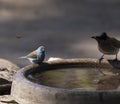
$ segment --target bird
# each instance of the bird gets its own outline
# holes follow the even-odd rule
[[[45,57],[45,47],[43,46],[38,47],[35,51],[34,51],[25,56],[18,57],[21,59],[27,59],[32,63],[36,63],[34,64],[39,63],[40,65],[43,61]]]
[[[104,57],[103,59],[104,55],[116,55],[116,57],[117,58],[113,59],[117,61],[118,60],[117,56],[119,51],[120,45],[120,41],[113,37],[108,36],[106,32],[103,32],[101,35],[97,36],[92,36],[91,38],[95,39],[96,40],[98,44],[98,48],[101,53],[103,54],[99,60],[100,61],[104,59]]]

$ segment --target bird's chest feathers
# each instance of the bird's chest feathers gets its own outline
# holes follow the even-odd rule
[[[39,52],[38,55],[38,59],[44,58],[45,56],[44,52]]]
[[[113,54],[117,52],[118,50],[111,42],[107,41],[103,41],[98,43],[98,47],[101,52],[109,54]]]
[[[44,52],[39,52],[38,54],[39,56],[43,56]]]

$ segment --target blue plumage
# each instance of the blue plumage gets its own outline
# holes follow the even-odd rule
[[[28,59],[30,62],[35,63],[42,63],[45,57],[45,50],[44,46],[40,46],[38,49],[25,56],[22,56],[19,58],[24,59]]]

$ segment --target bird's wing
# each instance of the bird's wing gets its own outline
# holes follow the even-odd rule
[[[118,47],[116,48],[120,48],[120,41],[114,38],[112,38],[112,42],[113,46]]]
[[[29,53],[27,56],[31,58],[37,58],[37,51],[32,51],[34,52]]]

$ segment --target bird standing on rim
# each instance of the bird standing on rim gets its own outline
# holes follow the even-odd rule
[[[96,36],[90,37],[96,40],[98,44],[98,47],[99,51],[103,53],[103,54],[99,60],[101,63],[101,59],[102,60],[104,55],[116,55],[115,61],[116,60],[118,60],[117,57],[119,51],[120,45],[120,41],[112,37],[109,37],[106,32],[103,32],[100,36]]]
[[[38,49],[32,52],[25,56],[19,57],[23,59],[28,59],[30,62],[35,63],[42,63],[45,57],[45,50],[44,46],[40,46]]]

